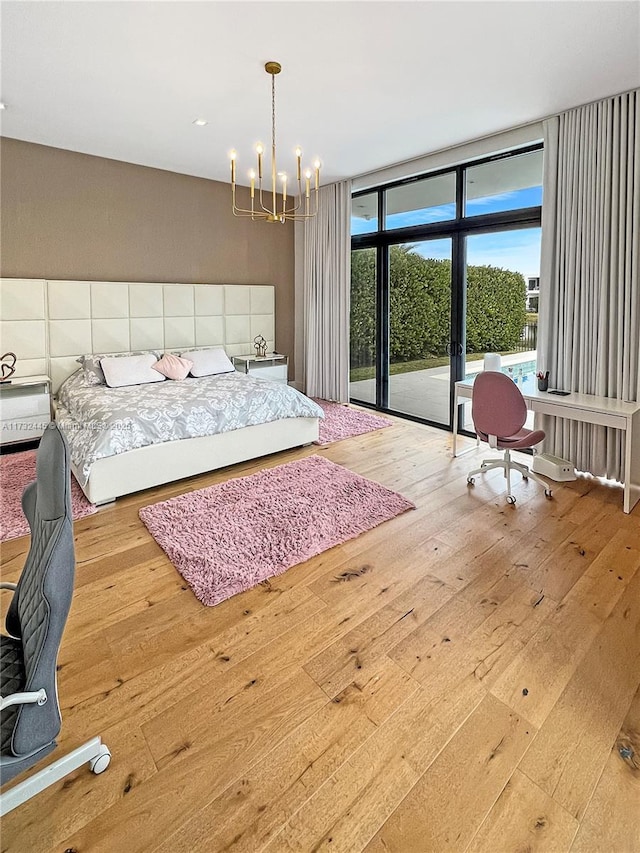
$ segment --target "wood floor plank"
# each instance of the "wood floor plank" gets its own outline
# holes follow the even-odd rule
[[[398,690],[397,677],[398,671],[388,659],[387,666],[375,679],[364,685],[352,684],[313,715],[211,803],[204,807],[186,826],[182,826],[158,848],[157,853],[174,853],[192,851],[231,850],[252,852],[262,848],[281,827],[374,732],[402,702],[403,693]],[[409,692],[417,690],[415,682]]]
[[[607,617],[623,593],[625,588],[640,566],[640,530],[621,529],[611,539],[600,552],[568,594],[565,600],[579,602],[585,609],[603,619]]]
[[[150,660],[157,663],[175,657],[175,645],[186,651],[201,645],[203,636],[209,636],[214,659],[211,665],[223,671],[229,668],[229,662],[241,661],[290,628],[307,620],[327,606],[305,587],[300,586],[278,595],[255,596],[262,606],[257,608],[248,606],[243,610],[243,618],[225,626],[218,621],[211,607],[206,609],[188,599],[184,612],[171,610],[168,600],[157,607],[155,613],[147,609],[140,617],[126,620],[104,632],[119,664],[122,678],[143,670]]]
[[[126,720],[108,729],[94,732],[101,737],[112,753],[112,761],[108,771],[100,775],[90,774],[86,766],[69,775],[59,787],[49,788],[2,818],[2,850],[6,853],[24,853],[58,849],[67,836],[79,830],[89,821],[101,814],[104,810],[118,805],[135,788],[142,785],[157,772],[156,768],[141,730]],[[59,740],[59,750],[51,755],[47,764],[81,745],[82,741],[65,727],[64,734]],[[27,772],[20,779],[27,777]]]
[[[521,770],[574,816],[581,820],[608,757],[618,731],[637,688],[640,662],[640,571],[636,573],[543,724],[531,748],[523,760]]]
[[[467,636],[487,619],[489,615],[523,585],[518,578],[504,573],[503,568],[499,565],[478,575],[476,579],[461,590],[436,612],[433,617],[417,627],[389,651],[389,655],[418,680],[426,680],[431,672],[452,655],[452,649],[464,641]]]
[[[225,704],[210,711],[206,694],[197,708],[190,704],[189,726],[183,718],[181,729],[176,731],[177,715],[167,721],[167,726],[147,724],[142,729],[159,771],[145,783],[133,789],[122,802],[107,809],[63,842],[67,849],[109,851],[127,848],[131,835],[131,827],[135,826],[136,850],[152,850],[160,839],[172,833],[178,816],[186,822],[223,791],[235,778],[260,760],[307,718],[326,704],[326,695],[302,672],[288,684],[254,697],[251,692],[254,685],[245,685]]]
[[[613,532],[620,522],[619,513],[615,507],[595,503],[593,513],[582,523],[574,526],[559,547],[550,552],[543,550],[541,554],[543,558],[537,565],[527,566],[526,576],[533,588],[544,592],[556,600],[561,601],[586,571],[610,540]]]
[[[426,623],[427,630],[431,625],[431,633],[420,633],[420,644],[428,640],[421,653],[416,651],[415,636],[407,646],[391,650],[390,655],[425,686],[431,689],[441,689],[471,674],[488,688],[494,683],[553,608],[554,602],[538,594],[516,577],[510,586],[512,591],[502,601],[490,598],[496,604],[484,613],[481,605],[472,609],[461,607],[457,614],[446,606]]]
[[[240,750],[244,749],[247,718],[251,716],[261,732],[265,721],[277,733],[280,717],[286,721],[298,702],[303,707],[325,704],[327,698],[313,681],[300,670],[282,684],[273,685],[267,681],[256,679],[240,684],[234,692],[223,699],[219,689],[219,682],[187,695],[182,700],[153,719],[143,724],[142,729],[155,762],[159,769],[177,761],[190,761],[201,752],[215,744],[221,754],[233,755],[237,745]],[[272,733],[275,742],[276,734]]]
[[[610,850],[633,853],[640,850],[640,689],[638,689],[632,704],[612,747],[610,754],[592,798],[586,810],[573,846],[572,853],[599,853],[603,844],[603,827],[606,827],[607,844]]]
[[[570,850],[579,822],[522,773],[516,769],[470,845],[466,849],[466,853],[495,853],[499,851],[527,851],[531,853],[561,853]]]
[[[126,714],[141,725],[180,701],[193,690],[209,687],[215,681],[222,702],[234,694],[247,680],[221,671],[214,666],[215,655],[207,642],[183,654],[177,652],[174,658],[154,666],[152,660],[143,671],[125,679],[116,676],[112,682],[107,682],[100,691],[95,689],[91,670],[87,671],[87,689],[79,697],[69,691],[61,694],[63,717],[67,725],[86,737],[95,730],[113,725]],[[62,672],[60,681],[63,685],[67,683]],[[117,661],[113,661],[114,668],[117,673]]]
[[[388,816],[392,814],[460,724],[482,700],[485,690],[475,682],[468,680],[449,696],[431,697],[422,689],[415,692],[318,790],[284,825],[264,849],[272,853],[283,850],[309,851],[324,850],[350,851],[361,850]]]
[[[490,688],[493,694],[518,713],[523,715],[538,727],[542,725],[591,646],[602,627],[602,622],[595,613],[587,611],[573,600],[554,605],[552,612],[521,650],[517,650],[509,664]]]
[[[456,593],[438,578],[426,575],[408,590],[395,598],[305,664],[304,669],[331,698],[342,690],[356,677],[366,673],[376,665],[377,660],[404,637],[425,621]]]
[[[173,602],[180,592],[186,589],[183,579],[173,570],[168,570],[165,557],[157,557],[141,562],[132,569],[125,571],[112,572],[111,576],[98,581],[88,582],[83,578],[84,583],[76,588],[67,628],[77,638],[89,636],[97,632],[103,632],[109,627],[130,619],[135,620],[157,604],[167,600]]]
[[[308,583],[309,588],[327,604],[334,604],[346,596],[366,594],[380,596],[380,600],[391,600],[428,574],[439,578],[443,563],[448,563],[453,550],[435,539],[423,537],[419,527],[406,533],[399,542],[388,537],[377,540],[353,557],[338,559],[337,553],[330,565],[323,561],[324,572],[316,579]],[[444,582],[455,588],[460,587],[460,581]],[[376,587],[374,592],[371,588],[372,584]]]
[[[531,741],[535,732],[528,722],[517,715],[491,695],[487,695],[419,780],[365,850],[405,853],[409,849],[423,853],[465,850],[499,796]]]

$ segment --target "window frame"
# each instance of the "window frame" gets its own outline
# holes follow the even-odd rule
[[[543,141],[534,143],[432,171],[422,173],[358,191],[352,194],[352,198],[378,193],[378,231],[351,236],[351,250],[370,248],[376,249],[377,261],[376,327],[377,333],[376,366],[376,404],[350,397],[351,402],[452,431],[455,400],[454,383],[464,378],[466,339],[465,319],[466,313],[466,237],[474,234],[542,227],[542,205],[471,216],[464,216],[466,172],[469,168],[543,150]],[[393,245],[447,237],[452,239],[451,288],[450,420],[448,426],[415,416],[393,411],[389,405],[389,248]],[[386,229],[386,191],[432,177],[455,173],[456,215],[454,219],[402,228]],[[461,429],[461,433],[471,435]]]

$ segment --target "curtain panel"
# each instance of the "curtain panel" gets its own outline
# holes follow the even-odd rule
[[[349,398],[349,321],[350,299],[350,242],[351,181],[343,181],[319,189],[319,207],[317,215],[304,223],[304,241],[302,275],[303,282],[304,364],[304,390],[307,395],[338,402],[347,402]]]
[[[635,402],[640,398],[640,285],[638,267],[640,240],[640,89],[563,113],[544,122],[544,159],[538,369],[550,371],[551,385],[567,390]],[[540,422],[546,433],[544,449],[572,461],[577,469],[620,480],[623,468],[623,437],[619,430],[544,416]]]

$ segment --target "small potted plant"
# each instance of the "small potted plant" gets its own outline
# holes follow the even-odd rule
[[[548,385],[549,371],[543,372],[539,372],[536,374],[537,378],[538,389],[541,391],[548,391]]]

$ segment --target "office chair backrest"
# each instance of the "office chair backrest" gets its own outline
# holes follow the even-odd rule
[[[4,742],[8,726],[13,722],[11,749],[16,756],[28,753],[54,740],[60,730],[61,720],[57,694],[56,666],[59,647],[70,607],[74,584],[75,562],[71,507],[69,450],[56,424],[52,423],[46,428],[37,453],[37,480],[26,487],[23,494],[22,505],[31,530],[31,543],[29,552],[6,618],[7,631],[22,642],[24,670],[26,681],[23,691],[47,690],[47,702],[43,705],[29,704],[12,707],[3,712],[2,728]]]
[[[487,371],[478,374],[474,381],[472,400],[472,418],[476,429],[482,433],[499,437],[506,437],[514,435],[523,427],[527,417],[526,405],[521,393],[513,381],[503,373]]]

